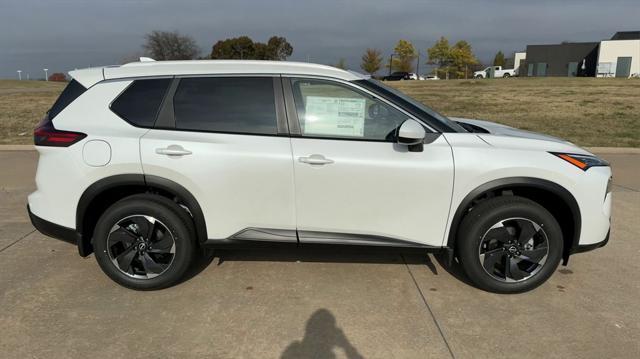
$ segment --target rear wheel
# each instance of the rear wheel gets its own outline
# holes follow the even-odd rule
[[[509,73],[505,73],[503,76],[503,78],[509,78],[511,75]]]
[[[194,257],[195,246],[193,224],[178,205],[163,197],[145,194],[132,196],[119,201],[106,210],[98,222],[94,234],[94,244],[97,262],[105,273],[116,282],[128,288],[144,290],[159,289],[176,284],[184,275]]]
[[[561,228],[555,219],[545,208],[530,200],[515,196],[505,196],[487,200],[477,205],[464,219],[461,224],[457,241],[458,254],[467,275],[478,287],[490,291],[502,293],[513,293],[531,290],[546,281],[558,266],[562,253],[563,241]]]

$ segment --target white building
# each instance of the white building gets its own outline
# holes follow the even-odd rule
[[[516,74],[516,75],[520,75],[520,66],[523,60],[526,60],[526,52],[515,52],[514,55],[514,70]]]
[[[627,78],[633,76],[640,76],[640,31],[634,31],[632,32],[619,32],[614,35],[611,40],[607,40],[601,41],[599,47],[597,68],[596,77],[618,77]]]

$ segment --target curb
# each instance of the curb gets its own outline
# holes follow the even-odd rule
[[[602,154],[640,154],[640,148],[630,147],[586,147],[587,150],[593,153]],[[0,145],[0,151],[35,151],[35,146],[33,145]]]

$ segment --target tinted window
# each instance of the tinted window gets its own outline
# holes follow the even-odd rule
[[[377,141],[395,141],[398,127],[409,117],[396,109],[366,94],[344,85],[330,81],[303,79],[293,79],[292,85],[302,136],[332,138],[346,138]]]
[[[59,97],[48,112],[48,118],[51,120],[79,96],[86,91],[86,88],[76,81],[72,80],[65,88]]]
[[[227,78],[212,77],[208,78],[188,78],[182,79],[174,96],[174,105],[176,128],[181,129],[217,132],[258,134],[277,134],[277,125],[273,81],[270,77],[253,78],[247,77]]]
[[[157,114],[165,93],[172,79],[149,79],[147,80],[135,80],[111,105],[111,110],[119,116],[134,125],[141,127],[153,127]]]

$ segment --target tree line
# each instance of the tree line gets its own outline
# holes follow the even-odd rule
[[[435,72],[441,78],[467,78],[475,69],[480,63],[473,52],[471,45],[466,40],[461,40],[452,45],[449,44],[449,40],[445,37],[441,37],[431,48],[427,49],[427,59],[424,64],[435,66]],[[390,57],[389,62],[385,64],[385,61],[380,50],[370,48],[366,50],[361,59],[361,69],[373,76],[379,71],[384,68],[394,71],[407,72],[418,72],[416,68],[420,65],[418,52],[412,43],[406,40],[399,40],[394,48],[394,52]],[[417,59],[419,63],[415,63]]]
[[[247,36],[242,36],[218,41],[212,46],[210,54],[205,57],[200,57],[200,51],[194,39],[178,32],[154,31],[146,35],[143,47],[146,55],[158,60],[222,59],[286,60],[293,53],[293,47],[284,37],[272,36],[264,43],[255,41]],[[441,78],[467,78],[480,66],[480,62],[475,55],[470,44],[464,40],[457,41],[452,46],[446,37],[441,37],[432,47],[426,50],[427,58],[424,63],[435,67],[435,73]],[[417,72],[420,65],[419,52],[411,42],[406,40],[399,40],[388,60],[384,57],[379,49],[367,48],[361,58],[360,68],[367,73],[374,76],[381,70],[408,72]],[[505,60],[504,54],[500,51],[496,54],[493,64],[497,66],[504,66]],[[345,59],[341,59],[331,66],[342,68],[347,68]]]
[[[218,41],[212,46],[212,50],[208,57],[200,57],[200,51],[194,39],[190,36],[181,34],[176,31],[171,32],[165,31],[153,31],[145,36],[145,41],[143,48],[146,56],[150,56],[156,60],[181,60],[204,59],[243,59],[266,60],[284,60],[292,54],[293,48],[289,42],[284,37],[274,36],[270,37],[266,43],[258,42],[254,41],[247,36],[242,36]]]

